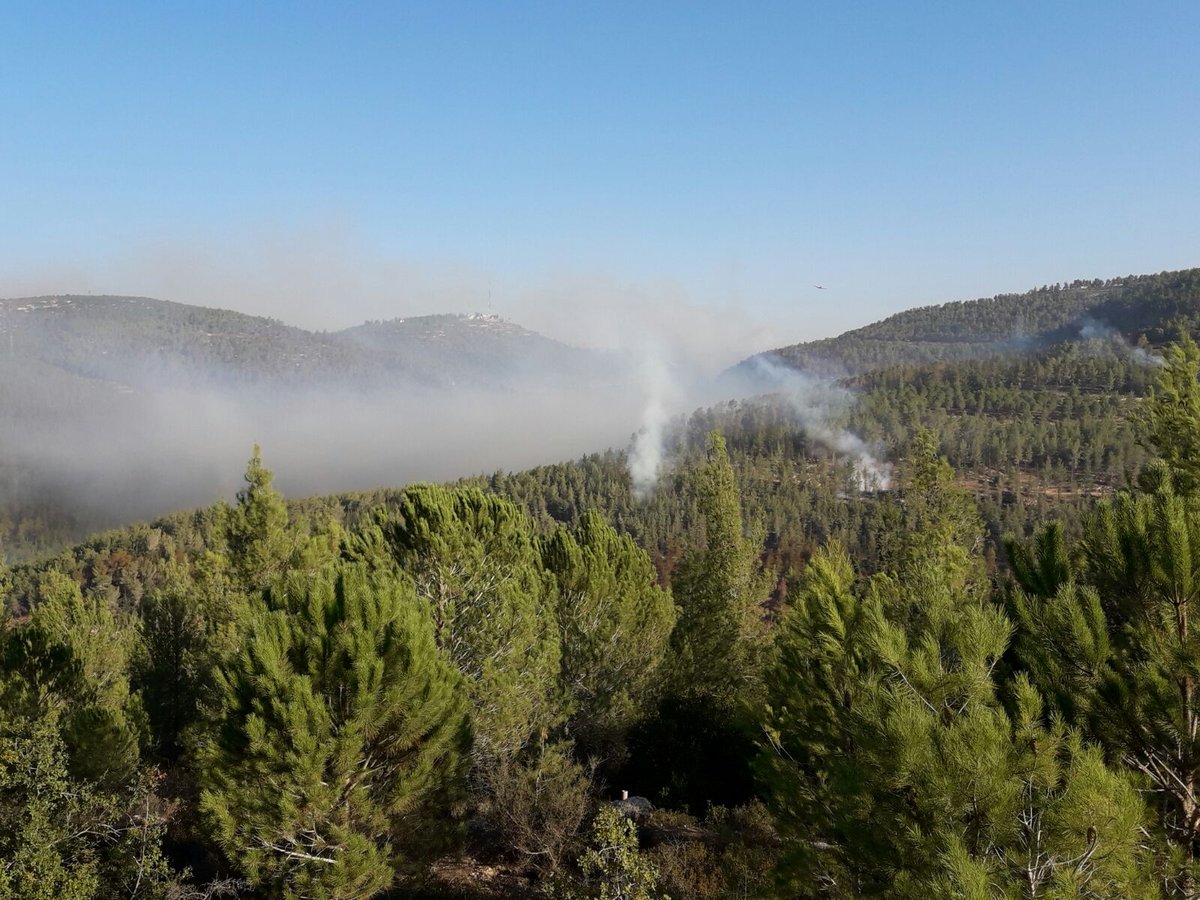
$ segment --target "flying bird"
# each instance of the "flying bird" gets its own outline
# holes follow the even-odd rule
[[[820,290],[825,290],[826,288],[822,285],[820,285],[814,284],[813,287]]]

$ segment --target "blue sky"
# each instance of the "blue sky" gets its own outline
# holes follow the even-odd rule
[[[568,332],[580,306],[736,314],[744,341],[816,337],[870,321],[908,306],[1021,290],[1054,281],[1200,266],[1200,77],[1195,66],[1200,3],[713,3],[162,3],[7,3],[0,13],[0,295],[79,290],[139,293],[268,313],[301,324],[332,328],[372,317],[484,306]]]

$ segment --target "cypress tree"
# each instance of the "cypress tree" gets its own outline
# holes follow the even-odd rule
[[[428,614],[408,583],[367,572],[363,567],[340,564],[308,577],[290,572],[250,607],[242,652],[218,678],[220,705],[210,740],[199,751],[202,804],[220,844],[257,887],[285,897],[366,898],[388,887],[406,862],[403,847],[424,841],[435,826],[424,804],[457,781],[466,733],[465,707],[458,676],[437,651]]]

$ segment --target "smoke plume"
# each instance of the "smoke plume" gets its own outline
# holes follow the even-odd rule
[[[1110,346],[1117,352],[1127,357],[1136,365],[1148,367],[1160,367],[1166,364],[1162,357],[1143,348],[1129,343],[1119,331],[1107,324],[1086,316],[1081,323],[1079,334],[1080,340],[1101,342]]]
[[[796,422],[810,436],[837,454],[849,457],[860,490],[867,491],[889,490],[892,483],[892,465],[878,458],[877,454],[861,437],[836,424],[837,419],[848,411],[855,399],[851,392],[831,381],[815,378],[804,372],[785,365],[768,355],[759,355],[749,361],[751,378],[785,400]]]

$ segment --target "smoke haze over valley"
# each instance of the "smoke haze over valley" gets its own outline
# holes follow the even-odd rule
[[[336,492],[521,468],[631,444],[638,489],[649,492],[664,461],[661,450],[669,418],[728,396],[730,388],[715,382],[716,369],[745,352],[728,333],[723,355],[708,350],[722,341],[711,320],[680,314],[675,336],[621,308],[587,318],[599,350],[553,341],[493,314],[437,315],[375,321],[336,332],[309,332],[272,319],[145,298],[66,295],[0,301],[0,414],[5,424],[0,450],[7,467],[0,504],[70,495],[77,518],[93,526],[116,524],[232,496],[252,445],[259,444],[289,495]]]
[[[892,478],[889,448],[872,444],[845,424],[856,402],[856,375],[890,364],[1025,353],[1076,342],[1084,352],[1125,354],[1133,363],[1156,365],[1157,356],[1123,336],[1151,333],[1190,307],[1173,302],[1146,278],[1066,285],[1022,295],[912,310],[835,339],[781,347],[723,369],[755,349],[749,331],[721,331],[719,318],[680,311],[677,317],[639,315],[635,308],[596,301],[577,315],[578,334],[592,336],[591,347],[555,341],[490,312],[380,319],[338,331],[308,331],[273,319],[146,298],[66,295],[0,301],[0,453],[0,506],[56,505],[65,497],[80,527],[115,525],[233,496],[252,446],[257,444],[292,496],[351,491],[525,468],[609,449],[627,450],[633,494],[646,499],[673,462],[667,449],[679,421],[695,409],[762,395],[818,446],[849,463],[863,489],[888,488]],[[1010,338],[1016,322],[1037,324],[1017,341]]]

